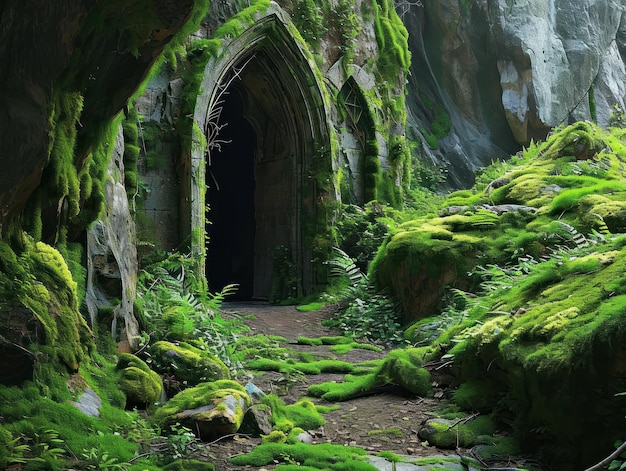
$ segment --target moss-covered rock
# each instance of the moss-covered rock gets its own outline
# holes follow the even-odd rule
[[[470,192],[457,192],[447,199],[439,213],[402,224],[381,248],[371,266],[372,277],[380,288],[388,288],[400,299],[407,322],[438,313],[445,286],[469,289],[474,281],[467,276],[477,264],[513,263],[523,256],[542,257],[560,245],[577,240],[577,234],[594,230],[605,234],[621,232],[626,224],[625,215],[626,183],[621,170],[626,162],[626,146],[618,133],[610,134],[589,123],[576,123],[557,132],[541,145],[529,147],[519,162],[525,164],[513,168],[492,182],[481,182]]]
[[[49,245],[35,241],[27,235],[23,235],[21,251],[14,251],[6,242],[0,242],[0,297],[3,301],[0,306],[0,334],[4,340],[0,346],[5,364],[8,368],[6,372],[0,372],[0,383],[13,384],[32,378],[36,361],[50,361],[71,372],[77,371],[80,363],[86,358],[93,345],[92,333],[78,310],[76,284],[61,254]],[[23,369],[24,375],[16,375],[15,368],[18,364]]]
[[[144,361],[132,354],[122,353],[119,357],[116,369],[119,371],[118,385],[127,397],[126,407],[131,408],[137,406],[141,406],[145,407],[148,404],[156,402],[160,397],[162,392],[162,382],[160,377],[156,372],[152,371]]]
[[[151,365],[158,373],[171,375],[171,389],[178,389],[196,385],[202,382],[209,382],[224,379],[230,379],[230,372],[224,363],[217,357],[186,342],[174,343],[166,341],[158,341],[153,344],[150,350],[152,356]]]
[[[460,419],[451,420],[439,418],[429,419],[419,431],[418,435],[420,439],[428,441],[430,445],[446,449],[455,449],[459,447],[469,448],[479,443],[480,437],[492,435],[495,431],[495,426],[492,420],[486,416],[479,416],[470,420]]]
[[[211,440],[229,434],[237,432],[242,423],[246,410],[251,406],[251,401],[244,387],[235,381],[227,380],[218,380],[218,381],[203,383],[178,393],[163,406],[156,410],[153,418],[162,425],[170,425],[179,423],[190,428],[201,440]]]
[[[431,396],[433,393],[430,372],[421,366],[423,358],[423,350],[415,348],[408,348],[391,351],[385,358],[380,368],[375,375],[377,383],[388,384],[394,384],[413,394],[421,396]]]

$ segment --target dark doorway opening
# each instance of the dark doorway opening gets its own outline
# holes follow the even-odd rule
[[[206,274],[210,290],[216,292],[229,284],[238,283],[239,287],[235,299],[246,300],[252,298],[254,285],[254,257],[256,228],[255,215],[255,159],[257,140],[254,130],[244,116],[244,101],[240,89],[233,85],[223,97],[224,101],[219,125],[224,125],[219,134],[220,148],[213,151],[207,164],[206,181],[207,185],[208,221],[207,227],[208,243]]]

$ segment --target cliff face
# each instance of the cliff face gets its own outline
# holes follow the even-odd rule
[[[437,149],[425,145],[425,150],[434,162],[450,170],[449,185],[466,187],[471,181],[471,172],[496,158],[500,158],[533,139],[543,139],[552,127],[575,120],[594,120],[603,126],[607,125],[614,105],[619,105],[623,110],[626,92],[625,49],[626,20],[623,3],[616,0],[589,1],[549,0],[526,0],[513,2],[506,0],[482,0],[470,2],[444,0],[425,3],[423,8],[416,8],[403,17],[411,34],[410,43],[413,59],[407,102],[410,110],[409,131],[415,137],[432,131],[435,103],[440,104],[449,115],[452,124],[450,133],[438,142]]]
[[[70,140],[69,150],[75,153],[69,157],[75,181],[82,169],[103,125],[122,109],[162,50],[189,17],[193,6],[193,0],[178,1],[164,0],[155,2],[139,1],[130,3],[117,0],[98,1],[92,0],[48,2],[38,0],[26,3],[10,0],[0,5],[0,60],[3,65],[0,71],[0,160],[2,164],[0,175],[0,230],[22,210],[42,181],[57,179],[55,164],[51,158],[55,145],[61,146],[64,139]],[[51,220],[57,220],[70,189],[40,195],[49,209]],[[74,113],[60,105],[68,94],[73,94]],[[74,130],[61,137],[59,129],[65,125]],[[81,118],[73,123],[70,115]]]

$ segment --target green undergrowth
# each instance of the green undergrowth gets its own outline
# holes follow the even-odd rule
[[[608,133],[589,123],[577,123],[555,133],[542,145],[533,144],[515,161],[516,167],[498,164],[482,173],[473,189],[459,191],[448,196],[438,212],[394,227],[393,235],[384,243],[370,267],[370,277],[379,289],[388,289],[399,298],[406,320],[415,320],[438,312],[444,286],[449,285],[463,289],[471,287],[474,281],[466,276],[477,265],[514,263],[522,256],[542,257],[559,246],[575,243],[576,234],[596,231],[604,234],[621,232],[623,228],[626,188],[621,169],[626,158],[626,148],[619,135]]]
[[[563,470],[581,469],[606,456],[622,433],[626,402],[619,394],[622,390],[621,346],[625,340],[626,286],[622,268],[626,259],[624,236],[626,183],[622,173],[626,163],[626,140],[621,130],[604,131],[590,123],[577,123],[555,131],[544,143],[534,144],[509,163],[498,162],[481,172],[474,188],[450,194],[438,212],[397,226],[373,262],[369,277],[398,296],[407,320],[416,322],[406,332],[408,341],[425,347],[425,359],[446,362],[461,384],[452,398],[464,408],[494,415],[503,427],[510,427],[522,450],[543,451],[545,460]],[[586,432],[592,428],[600,431],[591,439]],[[572,446],[584,439],[585,447]]]
[[[222,316],[221,307],[224,300],[236,291],[236,285],[228,285],[221,292],[213,293],[208,291],[205,280],[197,276],[196,261],[188,254],[175,252],[163,257],[159,257],[147,264],[140,273],[137,288],[138,297],[136,305],[144,320],[144,336],[143,341],[154,344],[161,340],[169,342],[181,342],[188,345],[186,359],[194,353],[208,358],[191,360],[191,364],[208,364],[211,355],[217,358],[235,375],[243,369],[236,352],[238,338],[247,334],[249,330],[242,321],[241,317],[234,314],[228,317]],[[202,377],[202,373],[189,371],[187,377]],[[167,368],[161,360],[161,367]],[[208,355],[203,355],[201,351],[206,351]]]

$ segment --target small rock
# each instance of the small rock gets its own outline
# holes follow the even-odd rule
[[[262,399],[265,395],[265,394],[262,390],[252,383],[248,382],[245,386],[245,388],[248,393],[248,394],[253,401],[258,401]]]
[[[303,432],[297,435],[297,440],[300,442],[308,444],[312,444],[313,443],[313,439],[311,435],[310,434],[306,432]]]
[[[86,387],[84,391],[81,395],[78,401],[72,403],[75,407],[85,414],[92,417],[100,417],[99,409],[101,405],[101,400],[97,394],[90,387]]]
[[[243,421],[239,430],[239,432],[255,436],[268,435],[272,431],[271,418],[271,409],[269,406],[262,404],[257,404],[246,411]]]

